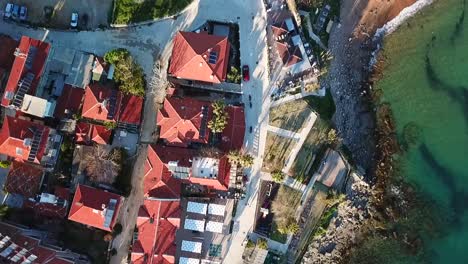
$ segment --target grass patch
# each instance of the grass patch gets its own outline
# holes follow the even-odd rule
[[[319,116],[327,122],[331,120],[336,110],[335,104],[333,100],[332,96],[329,90],[326,90],[326,94],[324,97],[310,96],[302,98],[307,101],[311,108],[315,110],[319,115]]]
[[[266,141],[265,152],[265,156],[263,164],[263,170],[270,172],[276,170],[280,170],[284,167],[286,160],[289,156],[291,150],[297,142],[294,139],[283,137],[271,132],[268,132]]]
[[[313,234],[313,237],[317,237],[322,235],[325,234],[328,227],[332,219],[335,215],[338,210],[338,207],[339,203],[336,203],[336,204],[330,207],[323,213]]]
[[[318,118],[299,151],[297,157],[292,166],[290,172],[296,180],[307,183],[314,171],[314,164],[318,162],[315,161],[320,159],[319,151],[325,143],[328,131],[331,129],[329,123],[324,121],[320,118]]]
[[[176,14],[182,10],[192,2],[192,0],[145,0],[139,3],[133,0],[114,0],[115,7],[113,17],[113,24],[125,24],[146,21],[169,16]]]
[[[289,220],[295,216],[296,210],[299,205],[302,196],[301,192],[285,185],[281,185],[275,197],[272,201],[271,208],[271,212],[273,215],[272,231],[270,235],[270,238],[279,242],[285,243],[287,239],[287,234],[283,234],[278,231],[278,227],[286,224]]]
[[[312,110],[309,106],[308,102],[304,100],[296,100],[282,104],[270,109],[269,122],[270,125],[295,132],[299,132],[303,127],[307,118],[310,114]]]

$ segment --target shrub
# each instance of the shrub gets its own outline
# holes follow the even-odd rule
[[[283,182],[285,178],[285,174],[281,171],[280,170],[276,170],[271,173],[271,177],[272,176],[274,182],[281,183]]]
[[[11,161],[5,160],[4,161],[0,161],[0,168],[9,168],[10,164],[11,166]]]
[[[114,229],[113,227],[112,233],[114,237],[120,234],[121,233],[123,228],[121,224],[120,223],[116,223],[118,224],[115,224]]]
[[[246,245],[246,248],[251,249],[249,248],[254,248],[255,247],[255,243],[249,239]]]
[[[240,83],[241,79],[241,75],[239,69],[233,66],[231,66],[230,70],[227,75],[227,79],[229,82],[236,83]]]
[[[213,111],[213,115],[212,119],[208,122],[208,128],[210,128],[213,133],[221,133],[225,128],[228,123],[228,114],[225,109],[225,105],[223,101],[217,101],[213,103],[212,104]]]
[[[261,249],[267,250],[268,249],[268,245],[267,240],[263,238],[259,238],[257,241],[257,246]]]
[[[104,125],[107,129],[111,130],[116,128],[117,127],[117,123],[116,122],[108,121],[104,121]]]

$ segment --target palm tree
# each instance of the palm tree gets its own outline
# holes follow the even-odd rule
[[[227,156],[229,160],[229,162],[233,165],[238,165],[240,163],[241,159],[241,153],[239,151],[235,150],[231,150],[228,154]]]
[[[254,162],[254,158],[250,155],[246,154],[241,156],[241,160],[240,162],[241,166],[245,168],[252,167]]]
[[[213,133],[221,133],[227,125],[228,123],[228,115],[226,111],[225,110],[225,103],[222,101],[216,101],[212,103],[213,112],[213,116],[212,118],[208,123],[208,128],[210,128]]]
[[[276,170],[271,173],[271,177],[272,176],[274,182],[279,183],[283,182],[285,177],[284,173],[283,172],[279,170]]]

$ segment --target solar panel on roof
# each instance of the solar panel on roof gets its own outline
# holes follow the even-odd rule
[[[105,107],[108,109],[107,119],[113,119],[115,114],[116,106],[117,96],[117,92],[116,90],[112,90],[111,95],[107,104],[109,104]]]
[[[208,205],[204,203],[200,203],[194,202],[189,201],[187,205],[187,212],[195,213],[200,214],[206,215]]]
[[[180,257],[179,260],[179,264],[199,264],[200,262],[200,260],[198,259],[192,258]]]
[[[104,227],[109,228],[115,211],[116,203],[117,205],[117,200],[115,199],[110,199],[108,206],[105,213]]]
[[[201,232],[205,231],[204,230],[205,221],[203,220],[186,219],[184,225],[184,229]]]
[[[37,48],[34,46],[30,46],[26,60],[25,67],[30,70],[32,68],[32,64],[36,55],[37,51]]]
[[[204,230],[211,232],[218,233],[222,233],[223,229],[223,223],[220,222],[208,221],[206,225],[206,229]]]
[[[204,105],[203,107],[202,105],[202,115],[200,127],[200,132],[199,132],[201,140],[205,138],[207,123],[208,123],[208,106]]]
[[[225,205],[215,204],[209,204],[208,209],[208,214],[213,215],[224,216],[225,209]]]
[[[183,240],[182,243],[181,250],[184,251],[196,253],[201,253],[202,247],[202,243],[200,242],[189,241]]]
[[[211,51],[209,55],[209,63],[212,64],[216,64],[218,56],[217,52]]]

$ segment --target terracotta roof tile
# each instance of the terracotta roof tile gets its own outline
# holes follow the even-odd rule
[[[43,170],[39,167],[30,164],[19,162],[13,161],[10,167],[10,170],[7,176],[7,179],[4,186],[7,191],[13,193],[20,194],[27,198],[34,197],[39,190],[42,179],[44,174]]]
[[[44,154],[49,134],[49,128],[32,122],[8,116],[5,117],[0,133],[0,153],[11,157],[20,161],[27,161],[29,156],[31,147],[25,144],[25,139],[33,139],[34,134],[32,129],[42,130],[42,136],[39,143],[39,147],[35,159],[34,163],[40,163],[41,160]]]
[[[83,122],[79,122],[76,126],[76,130],[75,139],[76,143],[81,144],[89,145],[93,143],[105,145],[110,143],[110,139],[112,131],[103,126]]]
[[[228,123],[224,130],[223,129],[220,145],[220,149],[225,152],[229,152],[231,150],[238,150],[242,148],[244,141],[244,137],[246,129],[245,128],[245,117],[244,108],[240,106],[227,106],[227,112],[229,116]]]
[[[121,94],[117,91],[108,86],[104,86],[98,83],[93,83],[86,87],[85,91],[83,104],[82,111],[82,116],[86,118],[103,121],[117,121],[120,110]]]
[[[212,111],[211,103],[206,101],[202,101],[190,98],[185,98],[171,97],[164,100],[163,108],[158,111],[157,120],[157,125],[160,126],[160,138],[165,139],[169,144],[173,144],[179,146],[187,146],[192,142],[207,143],[209,138],[209,130],[207,126],[208,121],[211,119]],[[206,107],[207,116],[203,116],[203,107]],[[204,136],[200,133],[204,131]]]
[[[122,197],[116,194],[83,185],[78,185],[69,213],[68,219],[76,222],[95,227],[107,231],[111,231],[113,227],[120,208]],[[103,206],[107,207],[111,199],[117,200],[113,216],[109,227],[104,227],[104,222],[105,220]]]
[[[183,32],[179,31],[175,37],[170,65],[168,73],[178,78],[215,83],[223,82],[226,78],[229,56],[229,50],[230,46],[227,38],[213,35],[190,32]],[[215,60],[210,62],[210,56],[217,56]]]
[[[24,75],[29,72],[34,74],[34,78],[28,92],[30,94],[35,94],[35,89],[39,81],[45,65],[46,59],[48,55],[50,48],[49,44],[41,41],[24,36],[22,36],[18,47],[18,51],[24,55],[19,55],[15,57],[5,89],[5,92],[2,98],[1,103],[2,106],[8,106],[13,100],[6,98],[6,93],[10,93],[15,94],[17,90],[19,82]],[[35,49],[34,56],[29,58],[32,58],[31,65],[30,69],[27,68],[27,57],[33,55],[27,55],[31,49]]]
[[[81,105],[85,90],[80,88],[77,88],[67,84],[65,84],[62,93],[57,100],[57,104],[54,112],[54,116],[58,118],[70,117],[74,114],[78,113]],[[70,113],[66,114],[66,109]]]
[[[141,97],[130,95],[124,95],[122,98],[119,118],[119,122],[125,123],[129,124],[140,125],[141,121],[141,117],[143,106],[143,98]]]

